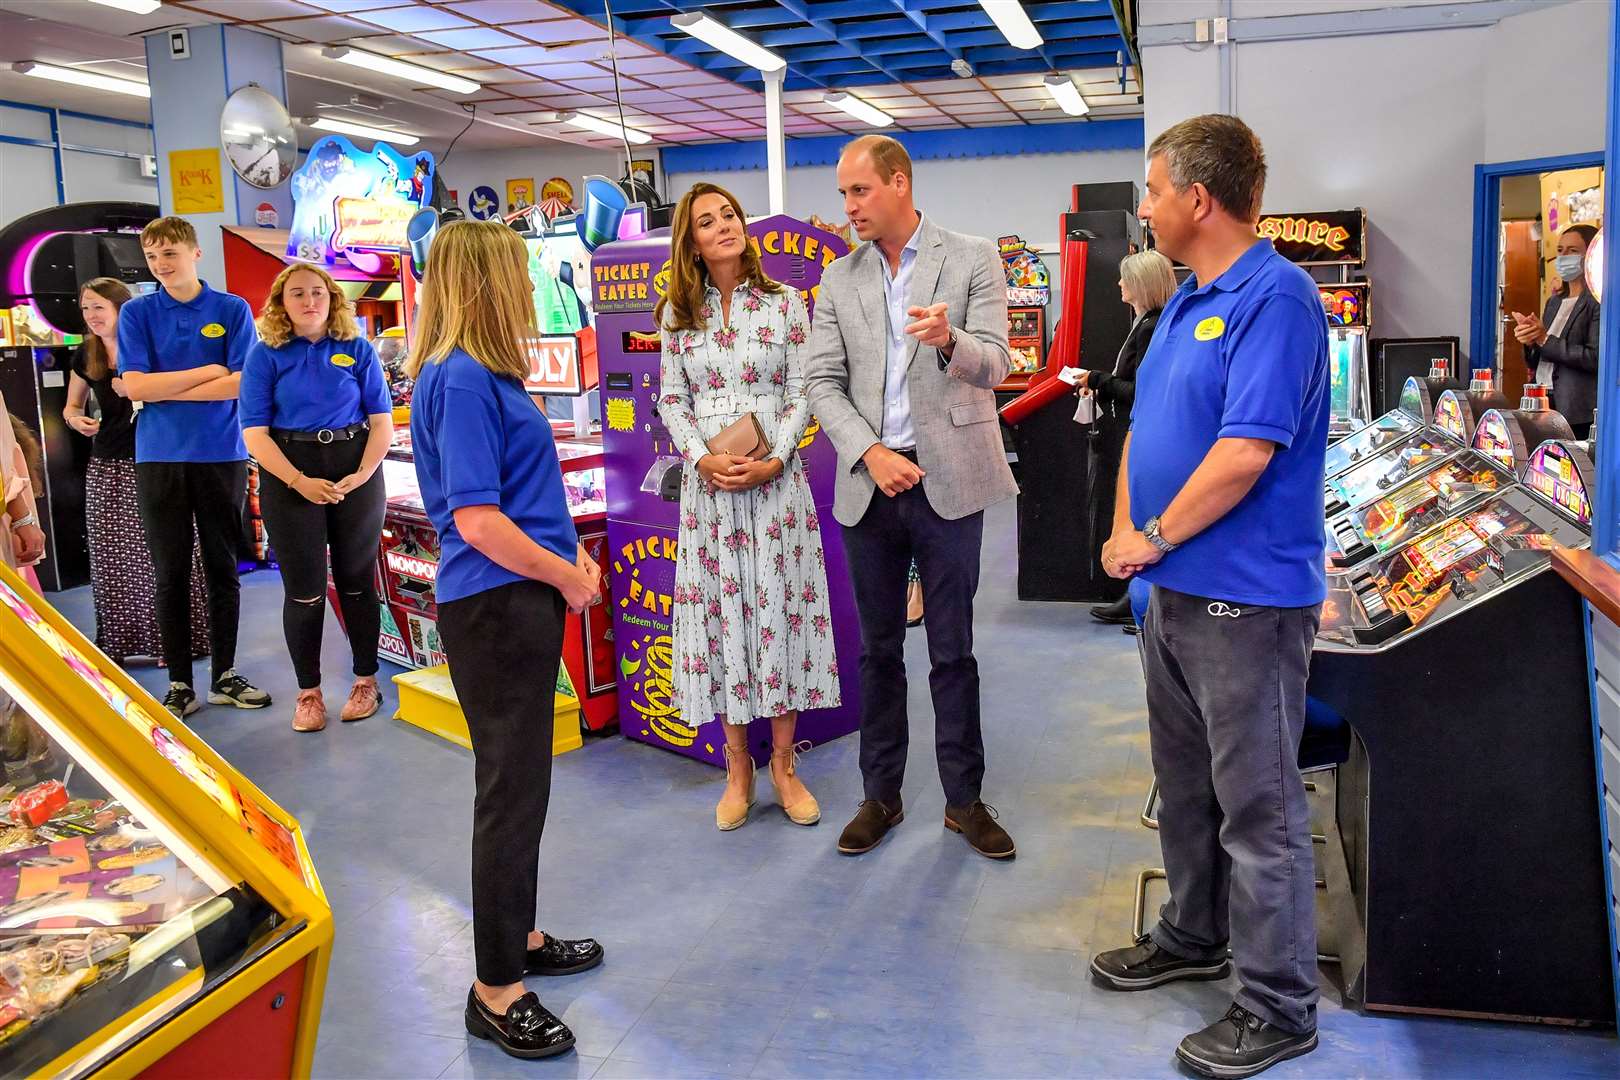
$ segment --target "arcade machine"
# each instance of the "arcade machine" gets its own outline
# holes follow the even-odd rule
[[[1047,312],[1051,298],[1050,274],[1038,254],[1017,236],[1003,236],[998,242],[1007,284],[1009,353],[1011,361],[1008,378],[996,388],[999,406],[1024,389],[1045,370],[1047,360]]]
[[[1364,427],[1371,416],[1368,371],[1368,334],[1370,319],[1370,284],[1363,281],[1321,285],[1319,292],[1329,325],[1328,344],[1330,367],[1330,441],[1342,438]]]
[[[1434,467],[1470,446],[1479,417],[1490,409],[1508,409],[1508,402],[1495,388],[1490,369],[1476,369],[1468,390],[1445,390],[1435,402],[1433,425],[1394,441],[1346,471],[1325,481],[1325,503],[1329,516],[1363,506],[1410,479]]]
[[[1098,422],[1084,426],[1073,421],[1076,400],[1072,387],[1055,377],[1064,366],[1112,370],[1134,315],[1118,296],[1119,263],[1142,245],[1136,184],[1074,185],[1071,212],[1063,214],[1062,311],[1047,364],[1021,395],[1001,408],[1001,417],[1010,429],[1017,457],[1018,499],[1018,596],[1023,600],[1111,601],[1122,595],[1126,585],[1104,573],[1099,557],[1111,527],[1113,499],[1128,418],[1099,415]]]
[[[1562,415],[1547,409],[1546,387],[1528,386],[1519,411],[1487,410],[1477,426],[1471,447],[1405,482],[1389,494],[1365,506],[1344,511],[1328,520],[1328,568],[1348,568],[1400,545],[1522,478],[1532,450],[1547,439],[1571,439],[1574,435]]]
[[[1337,812],[1356,927],[1341,952],[1349,994],[1371,1010],[1575,1024],[1610,1023],[1614,1017],[1591,720],[1582,607],[1577,593],[1550,569],[1553,547],[1584,548],[1590,543],[1592,463],[1579,444],[1549,440],[1530,453],[1521,484],[1507,483],[1422,534],[1353,569],[1332,573],[1309,678],[1310,697],[1343,717],[1354,731],[1349,761],[1339,767]]]
[[[331,912],[297,823],[162,706],[8,569],[0,565],[0,734],[6,773],[0,800],[0,1069],[6,1076],[309,1076],[333,936]]]
[[[139,243],[139,230],[160,214],[156,205],[124,202],[88,202],[49,207],[21,217],[0,230],[0,312],[9,312],[15,344],[0,339],[0,389],[7,406],[40,441],[45,465],[40,524],[46,536],[46,558],[34,568],[43,588],[50,592],[86,584],[90,580],[84,481],[91,441],[73,432],[62,419],[74,346],[57,342],[74,340],[85,331],[78,300],[79,284],[99,275],[123,280],[136,294],[155,287]]]
[[[1449,360],[1434,360],[1427,378],[1411,377],[1406,381],[1397,407],[1382,415],[1366,426],[1331,444],[1328,448],[1325,463],[1325,476],[1330,478],[1339,475],[1398,440],[1409,436],[1429,424],[1433,414],[1433,401],[1446,390],[1463,388],[1450,375]]]
[[[723,768],[724,738],[715,717],[684,717],[671,700],[671,615],[676,563],[680,477],[685,464],[658,416],[661,345],[651,314],[668,271],[670,237],[661,229],[642,239],[609,244],[597,250],[591,263],[602,391],[608,502],[606,573],[614,577],[613,618],[619,677],[620,730],[628,737]],[[800,715],[798,737],[819,745],[857,729],[859,714],[859,628],[843,548],[831,510],[837,452],[813,422],[800,445],[823,535],[835,653],[841,673],[841,706]],[[779,215],[752,220],[747,228],[768,275],[803,294],[811,308],[824,268],[849,249],[839,237],[791,217]],[[768,725],[759,721],[749,739],[759,762],[768,751]]]

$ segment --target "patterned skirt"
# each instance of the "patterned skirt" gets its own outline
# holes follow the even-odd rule
[[[86,510],[93,599],[97,622],[96,645],[120,665],[129,657],[161,658],[162,651],[156,614],[153,567],[136,495],[136,469],[133,461],[91,457],[86,474]],[[194,543],[191,592],[192,656],[201,657],[209,654],[209,619],[200,549]]]

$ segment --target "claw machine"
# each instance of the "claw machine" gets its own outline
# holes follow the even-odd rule
[[[333,931],[332,916],[297,823],[152,698],[7,568],[0,565],[0,752],[6,772],[0,790],[0,1073],[10,1076],[195,1076],[280,1077],[310,1075]]]

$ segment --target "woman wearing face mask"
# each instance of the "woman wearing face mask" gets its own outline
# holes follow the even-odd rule
[[[135,413],[119,375],[117,332],[120,308],[133,297],[127,286],[117,279],[102,277],[85,282],[80,291],[80,307],[88,331],[73,361],[64,420],[76,432],[93,440],[86,476],[86,516],[97,646],[120,665],[133,656],[161,658],[162,650],[156,613],[153,563],[139,511],[135,487]],[[193,656],[208,656],[210,627],[200,551],[194,544],[190,595]],[[100,419],[86,416],[86,406],[93,393]]]
[[[1121,261],[1119,286],[1122,300],[1133,309],[1135,320],[1121,348],[1112,371],[1092,370],[1084,372],[1076,384],[1078,394],[1095,393],[1101,412],[1106,412],[1122,425],[1128,424],[1134,403],[1136,373],[1147,352],[1161,312],[1176,288],[1172,262],[1156,249],[1128,255]],[[1090,610],[1093,617],[1107,624],[1134,627],[1129,592],[1113,603],[1095,605]]]
[[[1525,361],[1535,382],[1551,386],[1552,407],[1563,414],[1579,438],[1586,438],[1592,426],[1597,397],[1599,305],[1585,285],[1585,254],[1598,229],[1590,225],[1579,224],[1568,227],[1559,237],[1554,270],[1562,284],[1548,302],[1543,316],[1513,312],[1515,337],[1524,347]]]
[[[387,498],[379,468],[392,440],[391,402],[376,353],[358,329],[350,301],[323,268],[299,263],[280,272],[256,324],[261,338],[247,358],[241,378],[240,413],[244,443],[261,466],[261,506],[284,584],[283,624],[299,687],[292,726],[296,732],[322,731],[327,715],[321,689],[320,656],[326,609],[328,557],[352,651],[355,680],[340,715],[343,721],[360,721],[376,713],[381,701],[377,683],[380,610],[373,574]]]

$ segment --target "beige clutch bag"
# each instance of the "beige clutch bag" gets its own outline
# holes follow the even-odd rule
[[[714,454],[738,456],[753,461],[761,460],[769,455],[770,449],[767,437],[755,414],[749,413],[725,428],[707,441],[707,449]]]

